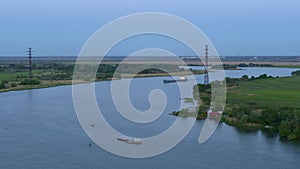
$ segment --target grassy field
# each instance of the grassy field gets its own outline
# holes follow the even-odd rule
[[[10,81],[14,80],[17,76],[23,74],[20,72],[16,72],[12,73],[8,72],[0,72],[0,81]]]
[[[286,107],[300,109],[300,76],[294,76],[292,77],[273,78],[263,79],[258,79],[246,81],[239,81],[237,86],[232,87],[228,87],[227,101],[229,105],[232,104],[242,104],[240,105],[246,104],[254,106],[259,108],[270,107],[279,107],[283,108]]]
[[[22,72],[0,72],[0,81],[15,81],[18,75],[19,76],[26,76],[26,77],[28,76],[28,72],[26,71]],[[34,70],[32,71],[33,75],[45,72],[46,71],[40,70]]]
[[[273,67],[287,68],[300,68],[300,65],[276,65]]]

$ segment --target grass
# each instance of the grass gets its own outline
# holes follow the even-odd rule
[[[20,85],[16,87],[5,89],[1,89],[0,92],[16,91],[21,90],[27,90],[34,89],[47,88],[59,86],[69,85],[71,84],[71,80],[70,82],[64,82],[48,83],[44,83],[37,85]]]
[[[183,98],[186,103],[194,103],[194,99],[192,98]]]
[[[274,67],[287,68],[300,68],[300,65],[274,65]]]
[[[22,76],[22,75],[27,77],[28,75],[28,71],[23,71],[25,72],[0,72],[0,81],[16,81],[17,76]],[[34,70],[32,71],[33,75],[44,72],[43,70]]]
[[[256,105],[256,107],[286,107],[300,109],[300,76],[293,76],[291,77],[274,78],[262,79],[258,79],[250,81],[239,81],[237,87],[232,88],[228,88],[227,101],[228,104],[241,104]]]
[[[23,73],[21,72],[13,72],[15,73],[7,72],[0,72],[0,81],[9,81],[16,80],[14,79],[18,76],[16,75],[20,75]]]

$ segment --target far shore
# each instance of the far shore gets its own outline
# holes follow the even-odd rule
[[[0,90],[0,93],[3,92],[15,91],[24,90],[38,89],[43,88],[47,88],[61,86],[76,84],[80,84],[97,82],[104,81],[118,80],[120,78],[106,78],[108,79],[92,81],[78,80],[77,81],[71,80],[61,80],[51,81],[47,80],[41,81],[41,84],[35,85],[19,85],[16,87],[12,87]],[[156,77],[175,76],[185,76],[193,74],[202,74],[205,72],[203,71],[193,71],[192,73],[189,71],[184,71],[180,72],[176,72],[168,74],[169,73],[160,73],[140,74],[123,74],[122,73],[121,78],[137,78]]]

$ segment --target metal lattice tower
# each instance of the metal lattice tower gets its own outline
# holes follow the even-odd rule
[[[29,50],[26,52],[28,52],[29,64],[29,78],[31,81],[32,77],[32,52],[33,52],[31,47],[27,49]]]
[[[204,83],[206,85],[210,84],[209,83],[208,67],[208,49],[209,51],[208,46],[207,44],[205,47],[205,66],[204,64],[205,68]]]

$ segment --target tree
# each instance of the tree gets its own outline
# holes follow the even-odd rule
[[[20,85],[36,85],[40,84],[40,81],[39,80],[34,78],[35,79],[26,79],[21,81]]]
[[[248,80],[249,79],[248,75],[243,75],[242,78],[244,80]]]
[[[268,125],[279,126],[281,121],[280,113],[278,112],[279,111],[272,108],[266,108],[268,109],[264,109],[261,114],[262,117],[265,123],[266,124]]]
[[[11,85],[11,87],[16,87],[18,85],[14,82],[12,82]]]
[[[5,89],[6,87],[6,86],[2,81],[0,84],[0,89]]]
[[[258,79],[264,79],[268,78],[267,74],[263,74],[259,76]]]

